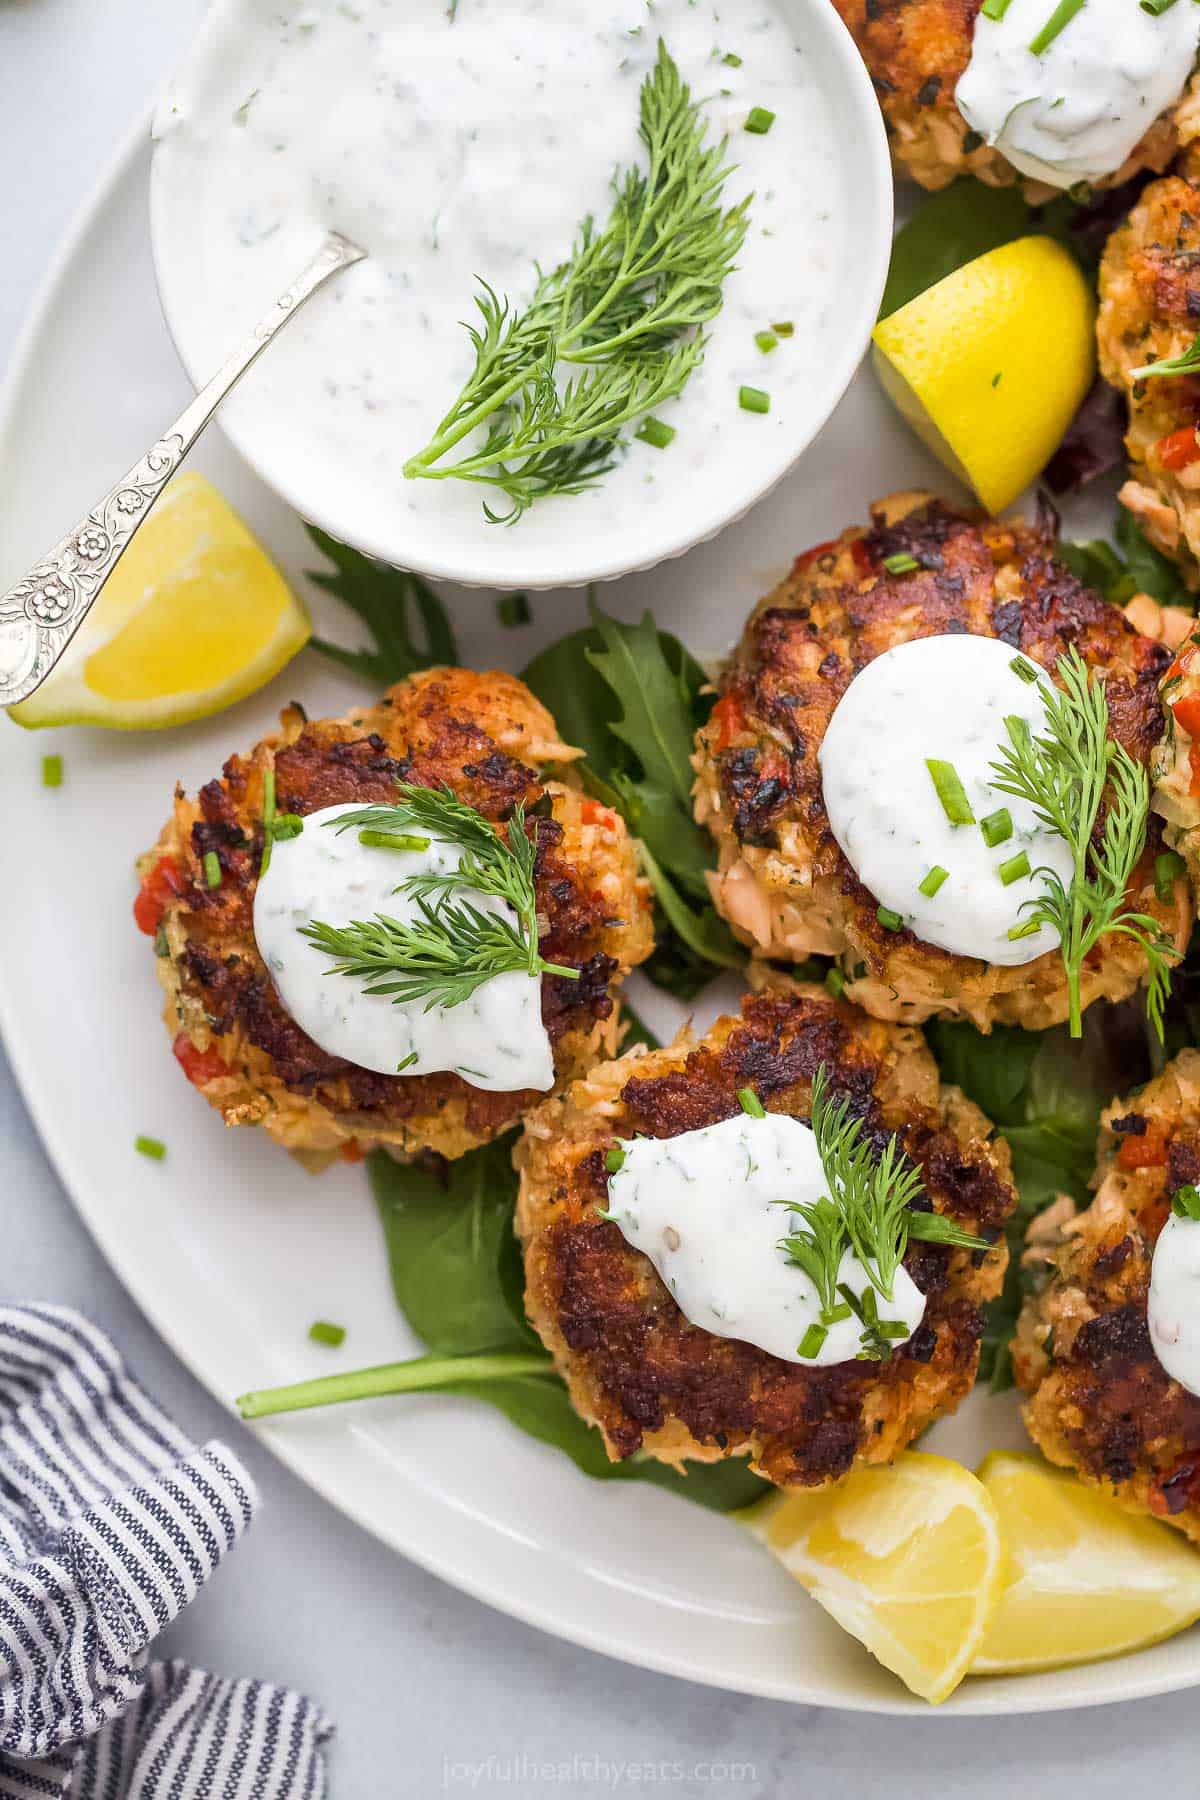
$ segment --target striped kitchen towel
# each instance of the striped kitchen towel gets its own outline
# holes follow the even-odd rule
[[[307,1698],[261,1682],[224,1680],[174,1662],[149,1662],[148,1646],[195,1594],[250,1523],[258,1500],[252,1483],[231,1451],[216,1441],[197,1450],[133,1381],[110,1341],[79,1314],[59,1307],[0,1307],[0,1800],[320,1800],[326,1789],[321,1746],[332,1728]]]

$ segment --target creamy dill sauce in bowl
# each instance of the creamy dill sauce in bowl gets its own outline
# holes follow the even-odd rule
[[[337,927],[382,915],[408,922],[417,917],[417,902],[396,888],[410,878],[459,868],[463,846],[434,839],[422,850],[384,849],[361,844],[357,830],[331,828],[342,815],[362,810],[352,804],[327,807],[305,817],[300,835],[274,844],[269,866],[258,882],[253,906],[256,944],[288,1013],[323,1050],[358,1066],[391,1076],[454,1072],[474,1087],[489,1091],[549,1090],[554,1082],[552,1049],[541,1017],[541,978],[516,971],[493,976],[456,1007],[428,1006],[424,1000],[397,1002],[386,996],[366,993],[363,980],[335,972],[332,957],[301,934],[316,919]],[[485,913],[506,911],[498,897],[467,891],[472,904]]]
[[[981,11],[975,22],[971,58],[955,89],[956,103],[970,125],[1026,175],[1061,188],[1110,175],[1120,169],[1154,121],[1179,99],[1192,71],[1200,44],[1200,9],[1195,0],[1175,0],[1162,11],[1151,11],[1130,0],[1087,0],[1057,30],[1050,22],[1062,14],[1052,0],[1009,0],[998,18]]]
[[[369,257],[308,303],[223,409],[222,420],[238,447],[305,516],[390,561],[471,581],[543,585],[619,574],[678,552],[735,517],[775,482],[824,421],[863,353],[891,244],[891,183],[876,102],[844,27],[822,0],[753,0],[732,10],[709,1],[459,0],[452,19],[443,0],[315,0],[309,4],[220,0],[156,117],[151,219],[166,316],[191,376],[205,378],[332,226],[364,245]],[[638,136],[639,95],[663,40],[702,109],[711,142],[728,137],[727,206],[753,192],[749,224],[702,362],[679,397],[652,410],[676,434],[665,448],[632,436],[616,467],[588,492],[540,501],[510,530],[486,522],[483,501],[505,503],[496,490],[453,480],[405,480],[402,466],[429,442],[474,364],[467,331],[480,279],[517,306],[528,302],[536,272],[567,258],[583,218],[609,215],[614,171],[646,160]],[[765,413],[740,404],[743,387],[768,396]],[[755,334],[786,327],[766,353]]]
[[[887,911],[925,943],[1004,967],[1024,964],[1059,946],[1058,932],[1046,925],[1016,937],[1026,919],[1021,906],[1041,892],[1038,868],[1050,867],[1068,887],[1073,875],[1072,853],[1065,840],[1038,820],[1030,802],[995,790],[992,767],[1007,739],[1006,719],[1020,718],[1036,736],[1046,730],[1044,695],[1051,688],[1043,670],[999,640],[966,634],[943,634],[898,645],[867,664],[853,680],[834,710],[819,753],[824,801],[834,835],[858,877]],[[945,769],[958,778],[966,805],[947,809]],[[929,762],[942,766],[942,792]],[[955,823],[954,810],[974,816]]]

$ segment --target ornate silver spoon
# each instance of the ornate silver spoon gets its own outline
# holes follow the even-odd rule
[[[275,302],[253,331],[150,450],[41,561],[0,597],[0,705],[15,704],[36,690],[57,663],[102,590],[107,579],[164,488],[226,395],[301,304],[331,276],[363,259],[368,254],[339,233],[330,233],[313,259]]]

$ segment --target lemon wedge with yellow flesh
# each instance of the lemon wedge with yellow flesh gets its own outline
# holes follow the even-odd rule
[[[1158,1642],[1200,1619],[1200,1555],[1181,1534],[1154,1519],[1129,1513],[1101,1492],[1027,1454],[993,1452],[982,1463],[978,1474],[997,1510],[1009,1551],[1009,1569],[996,1613],[971,1670],[971,1674],[1017,1674],[1112,1657]]]
[[[856,1469],[835,1486],[813,1493],[785,1490],[740,1515],[749,1528],[838,1623],[918,1696],[935,1703],[946,1699],[962,1680],[986,1636],[1004,1582],[1005,1554],[995,1508],[983,1485],[962,1465],[937,1456],[908,1451],[889,1466]]]
[[[304,645],[312,631],[307,612],[253,534],[215,488],[199,474],[187,473],[170,484],[128,548],[58,667],[32,696],[9,709],[12,717],[27,727],[87,723],[123,729],[160,728],[207,716],[250,694],[275,675]]]
[[[1032,236],[1012,241],[960,267],[877,324],[873,333],[875,365],[886,392],[926,446],[976,494],[991,514],[1001,512],[1036,478],[1055,451],[1095,375],[1094,299],[1081,271],[1068,252],[1048,237]]]

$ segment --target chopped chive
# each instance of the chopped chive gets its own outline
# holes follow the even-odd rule
[[[414,1050],[407,1055],[397,1066],[396,1073],[401,1073],[419,1061],[419,1053]]]
[[[770,328],[780,339],[789,339],[793,337],[795,329],[793,320],[772,321]]]
[[[828,1336],[827,1328],[819,1323],[813,1322],[807,1329],[797,1348],[797,1355],[806,1359],[812,1359],[818,1355]]]
[[[1200,1222],[1200,1194],[1195,1185],[1188,1183],[1181,1186],[1173,1195],[1170,1203],[1172,1213],[1176,1216]]]
[[[825,985],[829,993],[835,998],[839,998],[842,994],[846,985],[844,973],[838,967],[830,967],[825,976]]]
[[[751,110],[745,122],[744,129],[749,133],[756,135],[765,135],[771,130],[777,115],[772,111],[756,105]],[[1083,0],[1078,0],[1081,5]]]
[[[904,923],[902,915],[892,909],[882,905],[877,908],[877,921],[885,930],[898,931],[904,929]]]
[[[721,60],[724,65],[737,68],[742,66],[743,60],[738,54],[731,51],[723,54]]]
[[[427,836],[416,834],[395,833],[369,829],[363,829],[358,834],[358,841],[365,847],[372,847],[407,852],[428,850],[432,840]]]
[[[1010,662],[1010,669],[1023,681],[1028,685],[1037,681],[1038,671],[1028,660],[1021,656],[1016,656]]]
[[[761,330],[755,333],[755,343],[762,353],[767,354],[773,351],[778,346],[779,338],[772,330]]]
[[[655,448],[662,449],[668,447],[676,435],[677,429],[653,417],[647,417],[635,434],[637,438]]]
[[[1175,4],[1175,0],[1139,0],[1141,10],[1155,17],[1160,16],[1168,10]]]
[[[974,824],[975,820],[964,786],[952,763],[938,759],[926,759],[926,765],[945,813],[951,824],[956,826]]]
[[[1060,34],[1081,9],[1085,0],[1060,0],[1051,16],[1031,41],[1028,47],[1032,54],[1040,56]]]
[[[1022,850],[1018,854],[999,865],[998,872],[1002,882],[1006,887],[1029,875],[1031,871],[1027,853]]]
[[[768,393],[755,387],[742,385],[739,390],[739,404],[742,409],[756,414],[768,414],[770,407],[770,397]]]
[[[274,841],[287,841],[301,835],[305,822],[301,816],[293,813],[285,813],[276,815],[271,825],[271,834]]]
[[[263,809],[262,818],[264,838],[262,855],[260,865],[260,877],[266,873],[270,865],[276,807],[276,782],[274,765],[263,771]]]
[[[737,1097],[740,1105],[744,1113],[755,1118],[762,1118],[766,1116],[764,1107],[752,1088],[745,1087],[738,1090]]]
[[[883,558],[883,567],[888,573],[896,575],[916,571],[922,566],[917,559],[908,553],[898,552]]]
[[[157,928],[155,935],[154,944],[155,955],[160,958],[164,958],[170,955],[170,948],[165,927],[161,923]]]
[[[1171,902],[1174,896],[1174,888],[1176,881],[1186,873],[1186,865],[1183,857],[1173,851],[1166,851],[1156,856],[1154,866],[1154,880],[1156,896],[1160,902],[1166,904]]]
[[[502,627],[509,629],[529,624],[532,616],[528,596],[520,591],[498,597],[496,604],[498,620]]]
[[[851,1308],[843,1302],[822,1313],[823,1322],[827,1325],[838,1323],[851,1316]]]
[[[622,1145],[615,1144],[607,1151],[605,1159],[605,1167],[610,1174],[618,1172],[624,1165],[627,1153]]]
[[[949,871],[940,865],[934,865],[928,871],[919,885],[919,892],[926,897],[931,898],[935,896],[949,876]]]
[[[1004,17],[1012,0],[983,0],[982,11],[983,15],[994,21],[1000,22]]]
[[[221,886],[222,872],[217,852],[209,850],[203,857],[203,866],[207,885],[210,890]]]
[[[63,757],[59,754],[50,754],[42,757],[42,785],[47,788],[58,788],[62,786],[63,780]]]
[[[1009,941],[1017,941],[1036,934],[1040,927],[1039,920],[1030,920],[1010,928],[1006,934]]]
[[[346,1338],[346,1331],[343,1326],[323,1320],[317,1320],[309,1328],[308,1336],[311,1341],[332,1348],[339,1348]]]
[[[1010,811],[1006,808],[1001,808],[986,817],[980,822],[980,829],[988,848],[994,848],[1005,842],[1012,836],[1013,828]]]
[[[160,1140],[146,1135],[139,1135],[135,1138],[134,1145],[135,1150],[142,1155],[153,1160],[162,1161],[165,1157],[167,1152],[165,1143]]]

